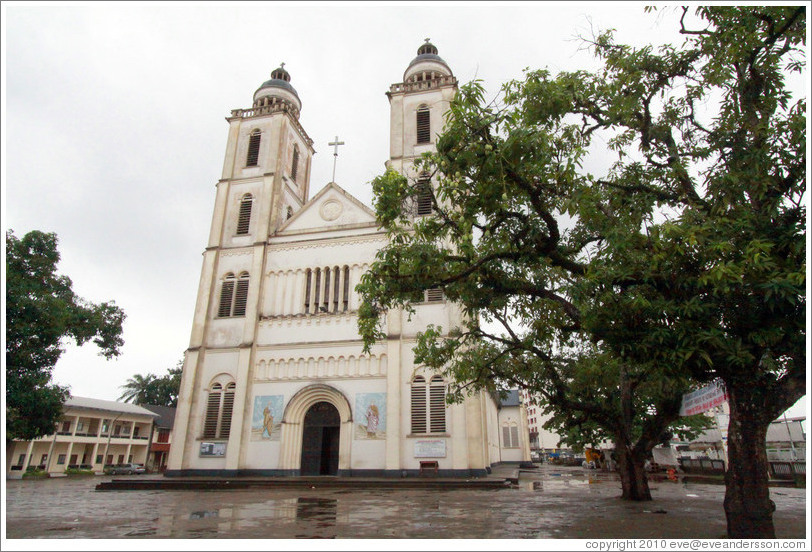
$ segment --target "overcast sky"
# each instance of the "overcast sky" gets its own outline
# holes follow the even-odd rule
[[[388,155],[389,104],[384,92],[398,81],[424,39],[429,37],[461,83],[479,78],[494,95],[503,81],[521,78],[524,68],[548,68],[553,72],[595,67],[595,62],[576,37],[614,27],[618,41],[633,44],[679,42],[677,7],[648,15],[638,3],[420,3],[398,4],[354,3],[129,3],[45,4],[4,2],[2,6],[3,40],[3,227],[20,236],[33,229],[58,233],[62,273],[71,276],[76,294],[94,302],[113,300],[127,313],[122,356],[106,362],[93,345],[70,347],[54,369],[54,380],[70,387],[73,395],[116,400],[126,380],[136,374],[163,374],[180,360],[188,345],[204,247],[208,237],[217,181],[221,175],[230,110],[251,107],[253,93],[283,61],[303,104],[300,121],[314,142],[311,197],[331,179],[333,156],[328,143],[337,135],[345,144],[339,152],[336,182],[369,206],[371,202],[370,180],[382,172]],[[805,405],[791,414],[804,415]]]

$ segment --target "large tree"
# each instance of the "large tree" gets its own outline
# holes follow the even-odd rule
[[[160,376],[152,374],[143,375],[137,374],[131,378],[122,386],[123,392],[119,399],[128,402],[139,405],[151,405],[176,407],[182,374],[182,360],[176,367],[169,369],[167,374]]]
[[[113,301],[94,304],[74,295],[71,279],[56,272],[59,259],[57,234],[32,231],[19,239],[9,230],[6,236],[6,408],[6,439],[32,440],[54,432],[65,400],[69,395],[69,388],[51,383],[52,370],[63,352],[66,342],[72,339],[78,346],[92,340],[100,349],[100,354],[109,359],[118,356],[123,343],[121,328],[126,315]]]
[[[475,83],[462,88],[452,105],[449,124],[423,168],[436,176],[432,199],[437,215],[412,222],[402,205],[427,191],[388,172],[374,182],[378,216],[393,238],[359,289],[366,297],[359,326],[365,337],[375,338],[377,318],[385,308],[418,299],[419,291],[440,284],[470,315],[465,328],[448,338],[433,328],[422,336],[423,361],[449,364],[466,381],[481,381],[501,375],[493,367],[544,374],[545,385],[557,376],[549,369],[586,340],[616,361],[665,382],[725,380],[730,398],[729,459],[725,508],[731,537],[774,537],[764,436],[770,422],[805,393],[805,100],[791,97],[786,76],[806,69],[802,48],[806,23],[804,7],[747,7],[686,8],[678,25],[686,38],[682,47],[636,48],[616,44],[607,32],[590,41],[604,68],[596,72],[563,73],[553,77],[545,71],[530,71],[524,80],[507,84],[500,103],[485,103],[483,89]],[[594,177],[583,169],[586,152],[597,135],[618,157],[611,169]],[[500,332],[481,330],[489,322],[503,326]]]

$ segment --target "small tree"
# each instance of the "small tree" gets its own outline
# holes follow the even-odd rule
[[[31,231],[20,240],[10,230],[6,236],[6,337],[7,341],[6,362],[6,439],[30,440],[54,433],[65,400],[69,395],[68,388],[50,383],[52,370],[64,350],[65,340],[72,339],[79,346],[91,340],[101,349],[100,354],[109,359],[118,356],[123,343],[122,326],[126,314],[112,302],[93,304],[73,294],[71,281],[67,276],[56,274],[59,257],[56,234]]]

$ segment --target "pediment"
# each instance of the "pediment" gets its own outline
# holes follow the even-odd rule
[[[331,182],[321,190],[286,222],[277,232],[277,234],[302,233],[308,231],[322,231],[372,225],[376,224],[376,216],[372,210],[335,183]]]

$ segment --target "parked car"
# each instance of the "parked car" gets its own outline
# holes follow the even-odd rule
[[[105,466],[105,473],[110,475],[123,474],[129,475],[136,474],[142,474],[146,473],[146,468],[142,464],[132,463],[124,463],[120,464],[116,464]]]

